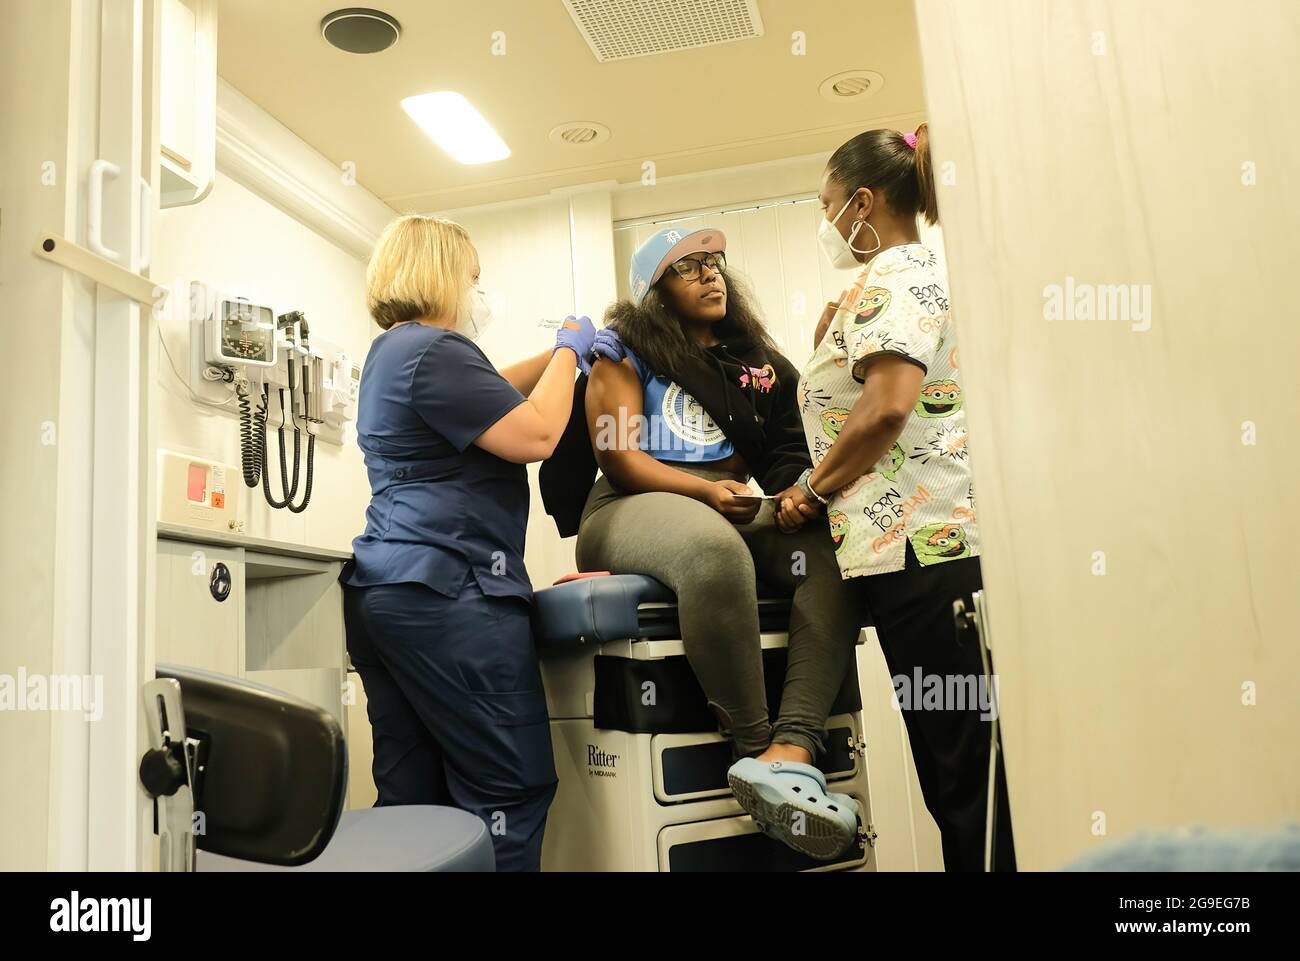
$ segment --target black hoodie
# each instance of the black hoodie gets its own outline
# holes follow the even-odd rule
[[[672,375],[672,379],[695,398],[729,439],[765,492],[772,495],[790,487],[810,464],[797,398],[798,372],[782,354],[766,350],[743,337],[727,337],[715,346],[704,349],[704,356]],[[544,504],[563,537],[577,534],[581,514],[598,469],[587,427],[585,408],[586,377],[581,377],[576,387],[571,419],[552,457],[541,466],[539,480]]]

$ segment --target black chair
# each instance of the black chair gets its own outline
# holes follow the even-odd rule
[[[203,670],[159,664],[156,679],[143,686],[151,747],[139,765],[141,782],[155,802],[155,829],[159,835],[162,870],[316,870],[493,871],[492,845],[483,821],[465,811],[431,806],[390,807],[343,811],[347,771],[346,745],[338,721],[325,710],[271,688]]]

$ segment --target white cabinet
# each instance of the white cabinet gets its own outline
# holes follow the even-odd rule
[[[156,572],[157,577],[156,661],[200,668],[232,676],[241,676],[240,640],[244,635],[245,599],[243,550],[159,539]]]
[[[332,551],[309,557],[310,549],[296,548],[297,554],[284,553],[282,545],[188,529],[184,538],[173,528],[157,540],[156,661],[209,670],[271,686],[322,708],[347,725],[345,689],[347,659],[342,610],[342,590],[337,580],[344,556]]]
[[[209,192],[215,172],[216,122],[216,72],[217,0],[163,0],[160,48],[159,110],[161,206],[169,207],[198,202]]]

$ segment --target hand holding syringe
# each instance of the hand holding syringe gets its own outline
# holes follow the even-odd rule
[[[590,364],[599,358],[604,358],[616,364],[621,363],[627,356],[627,352],[616,330],[610,327],[596,328],[591,350],[582,365],[584,372],[589,372]],[[577,319],[571,317],[563,320],[545,318],[538,320],[538,327],[559,331],[567,323],[571,326],[579,323],[587,318]]]
[[[627,352],[617,333],[612,327],[596,328],[592,352],[588,361],[593,361],[597,358],[603,357],[616,364],[621,362],[627,356]],[[558,331],[565,324],[566,320],[543,318],[538,323],[539,327]],[[571,316],[567,321],[571,323],[578,323]]]

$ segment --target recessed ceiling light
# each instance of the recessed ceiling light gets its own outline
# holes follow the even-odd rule
[[[462,164],[479,164],[503,160],[511,155],[510,149],[482,115],[461,94],[451,91],[442,91],[408,97],[401,101],[402,107],[439,146]]]
[[[825,99],[839,103],[857,101],[874,94],[884,85],[884,77],[876,71],[858,69],[838,73],[824,80],[819,86],[819,92]]]
[[[550,130],[549,139],[553,142],[568,146],[582,147],[591,146],[608,141],[611,136],[610,128],[597,122],[587,121],[579,121],[562,124]]]
[[[337,48],[355,54],[368,54],[380,52],[396,44],[400,36],[401,28],[397,20],[381,11],[365,8],[347,8],[335,11],[325,16],[321,22],[321,32],[325,40]]]

